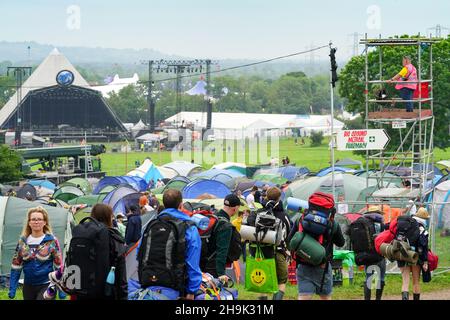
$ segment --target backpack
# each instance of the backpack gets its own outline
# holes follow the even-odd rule
[[[263,239],[266,233],[271,230],[280,233],[282,227],[281,220],[274,215],[272,208],[263,208],[253,212],[251,212],[247,218],[246,225],[251,226],[256,228],[256,234],[260,236],[256,238]]]
[[[86,217],[76,226],[72,229],[72,237],[67,254],[64,281],[72,275],[67,273],[71,271],[71,266],[75,266],[80,271],[79,280],[80,286],[73,288],[68,284],[65,285],[68,294],[75,295],[85,298],[91,299],[105,297],[105,287],[107,275],[110,270],[116,263],[116,259],[120,253],[116,252],[114,241],[111,236],[109,228],[104,224],[91,217]]]
[[[321,192],[315,192],[309,197],[308,202],[308,206],[309,210],[314,210],[328,214],[334,214],[336,212],[334,199],[332,195],[330,194],[325,193]]]
[[[377,263],[382,260],[382,256],[378,254],[375,248],[375,244],[374,240],[376,236],[380,233],[381,224],[363,216],[359,218],[350,225],[349,230],[350,239],[353,250],[355,254],[355,261],[357,265],[372,265]],[[379,224],[378,229],[376,224]]]
[[[215,247],[213,244],[215,236],[224,226],[231,226],[232,230],[232,234],[229,245],[226,262],[230,263],[239,259],[242,252],[241,241],[241,235],[233,225],[225,218],[216,216],[211,212],[200,211],[193,214],[201,214],[211,219],[207,230],[199,230],[202,245],[200,263],[201,270],[207,270],[208,266],[213,269],[215,269],[215,259],[216,252]]]
[[[185,235],[187,228],[191,226],[193,222],[179,220],[168,215],[159,215],[157,218],[149,222],[143,234],[138,255],[138,277],[142,287],[155,286],[160,286],[174,289],[183,294],[185,285],[186,275],[186,269],[185,254],[186,244]]]
[[[399,216],[397,219],[397,225],[396,240],[408,242],[411,247],[416,247],[419,239],[420,234],[419,223],[413,218],[409,216]]]

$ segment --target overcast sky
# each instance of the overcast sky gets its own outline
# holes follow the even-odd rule
[[[0,0],[0,40],[13,41],[31,41],[58,46],[77,46],[123,48],[152,48],[166,53],[192,57],[220,59],[229,58],[263,59],[303,51],[308,47],[326,45],[331,39],[338,50],[339,59],[347,57],[353,52],[353,33],[368,33],[369,37],[387,36],[406,33],[411,34],[436,32],[428,29],[439,24],[450,29],[450,0],[370,0],[220,0],[138,0],[116,1],[84,0]],[[328,58],[327,49],[316,53],[316,59]],[[448,30],[443,29],[442,34],[448,34]]]

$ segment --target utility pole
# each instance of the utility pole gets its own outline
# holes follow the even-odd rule
[[[148,90],[147,96],[148,108],[147,112],[148,116],[148,119],[149,129],[151,133],[154,132],[155,128],[155,123],[154,114],[155,114],[153,98],[152,97],[153,77],[152,78],[153,65],[154,61],[149,59],[148,64],[149,71]]]
[[[435,37],[437,38],[441,38],[442,36],[442,30],[448,30],[446,31],[450,30],[449,28],[441,26],[442,25],[438,24],[434,27],[431,27],[427,29],[427,31],[430,30],[434,30],[435,32]]]
[[[206,130],[207,130],[211,129],[212,119],[212,108],[211,93],[210,82],[211,64],[211,60],[206,60],[206,66],[207,70],[206,77],[206,101],[207,119]]]
[[[25,77],[31,74],[32,67],[7,67],[7,75],[9,76],[11,71],[13,72],[16,80],[16,84],[17,106],[16,116],[15,139],[15,146],[18,147],[21,145],[21,136],[23,125],[23,111],[21,107],[22,99],[22,85]]]
[[[330,88],[331,110],[331,117],[330,121],[331,129],[331,137],[330,142],[331,156],[332,178],[332,190],[333,198],[335,198],[335,175],[334,144],[334,135],[333,137],[334,131],[334,92],[335,82],[338,81],[337,72],[337,66],[335,58],[335,54],[337,50],[336,48],[332,48],[332,43],[331,40],[329,44],[330,50],[330,55],[329,53],[331,65],[330,74]]]
[[[347,35],[353,37],[352,52],[352,56],[357,56],[359,53],[359,38],[363,36],[363,34],[359,34],[358,32],[355,32]]]

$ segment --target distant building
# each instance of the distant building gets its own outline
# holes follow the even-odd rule
[[[309,136],[313,130],[322,132],[326,136],[331,134],[331,115],[305,115],[283,114],[236,113],[224,113],[212,112],[212,127],[215,139],[238,139],[268,136],[292,136],[294,132],[300,132],[300,136]],[[183,122],[187,127],[206,128],[206,113],[198,112],[181,112],[166,119],[165,122],[180,127]],[[343,129],[344,123],[334,118],[333,124],[335,133]]]

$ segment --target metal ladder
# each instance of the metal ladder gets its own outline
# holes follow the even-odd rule
[[[87,170],[88,172],[92,172],[93,170],[93,166],[90,151],[90,146],[88,147],[86,147],[85,154],[85,165],[87,165]]]

